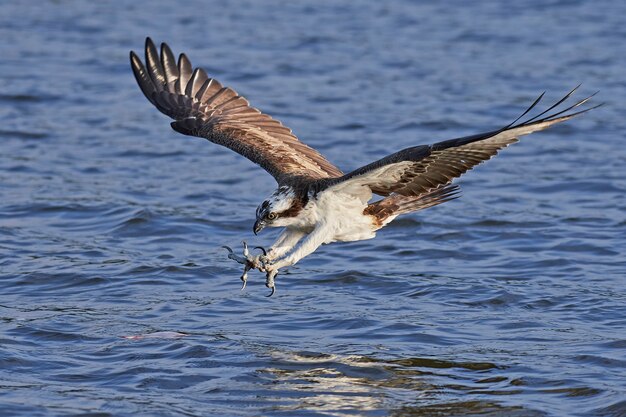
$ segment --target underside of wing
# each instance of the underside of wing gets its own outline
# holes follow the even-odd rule
[[[348,192],[355,192],[365,186],[369,188],[373,193],[384,196],[395,194],[406,196],[418,196],[449,184],[456,178],[481,163],[493,157],[502,149],[517,141],[518,137],[542,130],[590,110],[597,106],[578,111],[573,110],[588,101],[593,96],[580,100],[560,111],[554,110],[563,103],[577,90],[577,86],[558,102],[536,115],[520,122],[543,98],[543,94],[520,116],[512,123],[500,129],[475,135],[445,141],[429,145],[425,145],[408,148],[367,165],[336,179],[318,181],[318,190],[331,188]]]
[[[281,184],[286,184],[297,179],[309,179],[314,180],[337,177],[344,175],[338,168],[329,162],[318,152],[298,140],[291,130],[278,121],[250,106],[247,100],[228,87],[224,87],[216,80],[209,77],[204,70],[198,68],[194,69],[185,55],[181,54],[177,63],[170,48],[163,42],[160,55],[151,39],[147,37],[145,49],[145,65],[134,52],[130,53],[131,66],[137,81],[143,93],[158,110],[174,119],[171,125],[174,130],[184,134],[206,138],[210,141],[226,147],[240,154],[264,168]]]

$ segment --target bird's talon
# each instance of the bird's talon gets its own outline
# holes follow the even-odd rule
[[[270,269],[267,271],[266,280],[266,284],[265,282],[266,287],[270,288],[271,292],[267,297],[271,297],[275,292],[275,278],[278,272],[276,269]]]
[[[247,280],[247,275],[250,268],[249,265],[246,264],[245,268],[244,266],[244,271],[241,277],[240,278],[243,283],[241,289],[242,290],[244,290],[246,288]]]
[[[243,282],[241,290],[246,289],[247,281],[247,274],[250,269],[257,269],[262,272],[267,272],[267,267],[269,264],[269,259],[267,256],[267,251],[262,247],[255,247],[255,249],[260,249],[264,254],[256,256],[251,256],[247,242],[243,241],[242,243],[243,247],[242,256],[237,255],[230,246],[221,246],[228,251],[228,258],[233,260],[244,266],[244,271],[241,279]]]

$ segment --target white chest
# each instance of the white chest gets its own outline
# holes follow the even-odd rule
[[[310,230],[322,227],[329,232],[324,243],[329,243],[337,241],[356,241],[375,237],[374,226],[370,217],[362,214],[367,205],[363,199],[349,194],[328,191],[318,194],[316,198],[311,199],[299,217],[301,218],[300,226]]]

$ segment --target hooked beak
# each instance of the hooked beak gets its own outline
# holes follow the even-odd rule
[[[261,230],[265,228],[266,224],[265,222],[261,220],[257,220],[254,224],[253,229],[254,234],[257,235]]]

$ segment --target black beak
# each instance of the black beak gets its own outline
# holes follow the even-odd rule
[[[254,224],[253,229],[254,234],[257,235],[264,227],[265,229],[266,224],[265,222],[261,220],[257,220]]]

